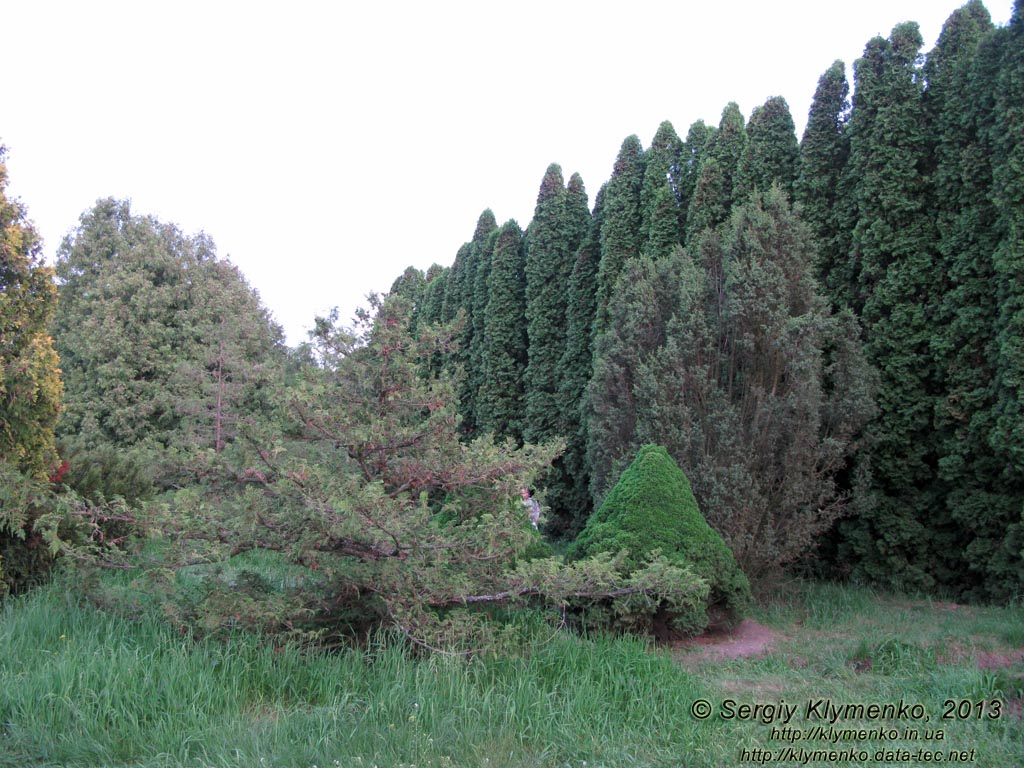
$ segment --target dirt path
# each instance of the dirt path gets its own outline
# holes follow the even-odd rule
[[[732,630],[712,630],[695,638],[679,641],[673,645],[686,659],[695,661],[732,659],[763,655],[771,648],[777,637],[774,631],[751,619],[746,619],[739,626]]]

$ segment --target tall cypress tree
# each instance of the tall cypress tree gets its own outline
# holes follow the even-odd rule
[[[936,402],[935,420],[940,456],[937,472],[947,490],[944,513],[956,526],[955,558],[947,573],[935,570],[947,589],[991,597],[1001,579],[987,579],[987,571],[1006,525],[1006,488],[1001,486],[1002,463],[990,445],[994,404],[991,383],[995,378],[995,327],[999,307],[992,261],[998,235],[991,195],[993,154],[990,136],[997,81],[998,57],[983,55],[981,43],[993,32],[991,19],[981,3],[977,0],[952,13],[925,65],[927,88],[925,98],[933,149],[933,210],[936,222],[937,280],[943,292],[931,348],[942,378],[942,389]],[[997,520],[998,534],[989,524]]]
[[[547,168],[541,184],[534,213],[527,235],[526,284],[526,316],[529,345],[526,378],[526,420],[523,431],[525,441],[538,442],[549,439],[558,433],[559,412],[557,398],[560,377],[559,363],[565,349],[566,319],[566,288],[572,268],[571,256],[567,251],[566,212],[566,195],[561,169],[556,163]]]
[[[681,243],[681,213],[678,205],[676,189],[683,146],[671,123],[665,120],[659,127],[645,155],[645,168],[641,194],[641,250],[654,259],[670,251],[674,245]]]
[[[1003,53],[997,83],[993,130],[994,149],[993,196],[997,211],[1000,240],[993,257],[999,312],[996,337],[995,423],[990,442],[1004,463],[999,485],[1008,490],[999,506],[999,513],[988,516],[977,544],[992,552],[989,573],[998,575],[1003,595],[1020,594],[1024,578],[1024,521],[1020,514],[1024,492],[1024,329],[1024,138],[1020,135],[1024,121],[1024,0],[1016,0],[1009,25],[999,37]]]
[[[741,159],[746,149],[747,139],[744,118],[737,104],[731,101],[723,111],[719,126],[706,151],[689,205],[687,220],[686,241],[691,242],[707,228],[713,228],[727,220],[735,199],[735,182]]]
[[[425,273],[423,290],[420,298],[419,315],[421,325],[434,325],[443,321],[443,306],[446,277],[448,270],[435,262]]]
[[[717,131],[716,127],[706,125],[701,119],[690,125],[681,153],[677,174],[676,191],[680,208],[684,234],[688,229],[687,216],[691,201],[699,179],[700,171],[707,150],[712,143],[713,138]]]
[[[598,270],[597,303],[594,330],[595,335],[600,335],[607,324],[610,297],[623,265],[628,259],[638,256],[642,245],[641,235],[642,219],[641,196],[645,167],[645,156],[638,136],[632,135],[624,140],[616,160],[611,178],[607,184],[601,236],[601,257]]]
[[[784,97],[774,96],[753,110],[746,129],[748,139],[737,172],[735,197],[740,201],[754,191],[764,195],[776,182],[791,200],[796,177],[799,155],[794,122],[788,105]]]
[[[600,235],[604,214],[606,184],[598,191],[588,233],[578,249],[568,287],[567,326],[566,350],[560,363],[561,377],[558,399],[561,411],[560,431],[568,443],[561,459],[565,480],[549,499],[554,518],[552,528],[555,533],[573,535],[581,530],[592,508],[589,485],[590,471],[586,453],[586,425],[583,419],[583,400],[593,369],[592,331],[596,309],[598,270],[600,259]]]
[[[837,208],[840,192],[840,184],[849,155],[849,139],[846,130],[850,110],[848,82],[845,73],[845,64],[837,59],[819,79],[800,146],[799,173],[794,186],[794,200],[800,204],[803,218],[810,226],[818,244],[818,263],[817,276],[835,304],[846,303],[837,296],[837,281],[841,286],[849,281],[845,266],[849,251],[847,229],[839,225]]]
[[[520,227],[511,219],[497,231],[487,283],[488,302],[484,320],[484,373],[477,406],[479,428],[492,432],[499,438],[512,438],[521,444],[524,420],[524,381],[527,362],[528,339],[525,312],[525,256]]]
[[[859,497],[859,515],[846,526],[865,574],[896,586],[931,588],[935,583],[933,564],[946,560],[954,530],[941,513],[944,491],[936,480],[937,448],[933,427],[934,395],[940,378],[930,351],[937,315],[937,288],[927,178],[923,175],[928,162],[927,127],[922,102],[923,79],[918,64],[922,40],[916,23],[897,24],[889,39],[873,38],[855,65],[856,85],[851,123],[850,172],[855,180],[856,223],[853,232],[852,304],[861,316],[869,359],[881,375],[878,397],[879,415],[870,429],[871,489]]]
[[[463,431],[471,435],[476,429],[476,395],[480,385],[481,339],[474,340],[478,322],[475,311],[478,307],[477,277],[480,269],[489,270],[488,246],[490,237],[497,227],[495,218],[491,209],[487,209],[479,216],[472,240],[460,249],[453,267],[451,277],[453,283],[447,313],[453,319],[461,309],[463,313],[463,323],[459,337],[459,346],[453,362],[463,368],[458,390]]]
[[[583,180],[579,173],[573,173],[569,180],[566,190],[564,225],[566,252],[574,257],[590,230],[591,218],[587,194]]]

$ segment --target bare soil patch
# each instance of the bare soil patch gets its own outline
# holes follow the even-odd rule
[[[761,656],[768,652],[778,637],[777,633],[752,619],[745,619],[736,627],[730,630],[724,629],[712,629],[697,637],[676,641],[673,645],[676,650],[683,651],[687,660],[708,660],[713,661]]]

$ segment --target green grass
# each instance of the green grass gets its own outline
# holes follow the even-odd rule
[[[225,641],[191,641],[150,616],[131,621],[100,612],[69,597],[68,590],[53,586],[7,604],[0,615],[0,766],[130,767],[341,766],[742,766],[741,750],[782,747],[763,722],[722,719],[724,704],[804,703],[823,697],[842,703],[903,701],[927,706],[931,729],[943,728],[944,741],[903,740],[883,746],[975,750],[974,767],[1024,765],[1020,708],[1024,667],[1013,655],[1024,630],[1024,616],[1019,608],[956,607],[827,585],[794,584],[763,603],[756,618],[780,634],[773,651],[762,657],[720,662],[698,661],[690,650],[652,648],[642,640],[553,634],[538,622],[517,653],[498,659],[412,658],[397,645],[384,642],[363,649],[315,655],[240,634]],[[940,720],[944,700],[1002,702],[1001,718]],[[705,722],[694,719],[689,708],[697,698],[711,701],[715,714]],[[979,669],[978,658],[1008,662]],[[802,710],[789,725],[807,727]],[[878,742],[854,742],[875,752]]]

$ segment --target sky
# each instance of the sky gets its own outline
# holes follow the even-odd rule
[[[42,236],[48,262],[84,212],[105,196],[131,200],[133,212],[212,236],[219,255],[238,265],[293,344],[303,341],[315,318],[335,307],[348,319],[370,292],[384,292],[406,267],[449,266],[486,207],[502,222],[514,218],[524,229],[532,216],[541,179],[552,161],[582,176],[591,200],[608,177],[623,139],[635,133],[647,147],[662,120],[670,120],[681,137],[696,119],[716,125],[727,102],[737,101],[745,117],[772,95],[786,98],[800,136],[819,76],[838,58],[851,67],[869,39],[904,21],[918,21],[927,51],[961,0],[860,0],[856,5],[818,0],[740,0],[604,3],[555,0],[516,2],[283,2],[28,0],[6,3],[0,14],[0,142],[8,147],[9,194],[19,198]],[[1013,0],[986,2],[996,24],[1008,22]]]

